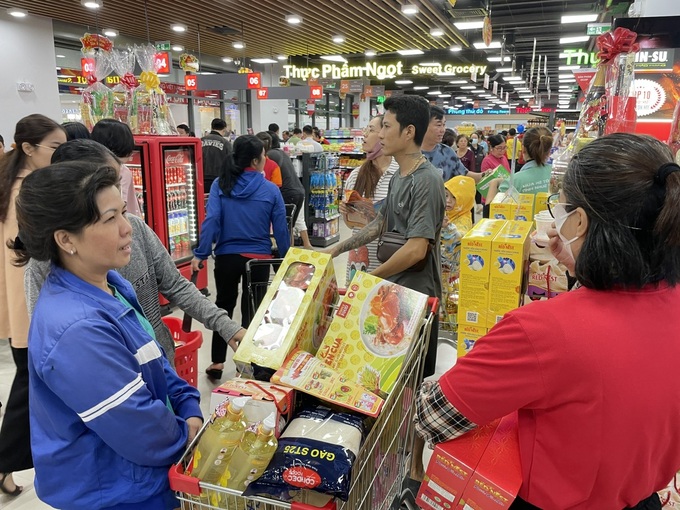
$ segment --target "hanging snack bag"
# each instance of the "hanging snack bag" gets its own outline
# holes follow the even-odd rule
[[[83,71],[89,85],[82,92],[80,107],[82,121],[90,131],[99,120],[113,117],[113,91],[98,80],[106,78],[111,71],[111,60],[110,55],[113,44],[107,37],[86,33],[81,39],[82,44],[83,62]]]
[[[153,135],[172,135],[177,133],[176,126],[168,104],[166,95],[160,87],[160,79],[157,73],[159,63],[156,58],[156,50],[152,44],[140,46],[135,45],[133,51],[142,70],[139,81],[140,85],[135,89],[132,99],[131,111],[129,124],[134,134]]]
[[[138,85],[138,83],[134,75],[135,61],[135,54],[129,49],[127,50],[114,50],[111,54],[111,61],[113,69],[119,76],[119,82],[112,88],[113,98],[113,118],[127,124],[129,123],[130,108],[132,103],[133,92]]]

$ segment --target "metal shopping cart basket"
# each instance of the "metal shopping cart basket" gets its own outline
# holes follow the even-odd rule
[[[398,508],[401,504],[402,492],[410,470],[415,432],[413,420],[415,407],[414,402],[415,395],[421,383],[425,358],[430,337],[432,322],[438,308],[438,300],[432,297],[428,303],[429,313],[423,321],[418,338],[407,356],[400,375],[379,416],[365,439],[354,464],[348,501],[333,500],[325,506],[325,510],[385,510]],[[182,510],[216,509],[243,510],[272,510],[276,509],[309,510],[317,508],[304,503],[288,503],[266,497],[244,497],[237,491],[206,483],[184,474],[192,458],[192,452],[207,426],[207,422],[177,464],[172,467],[169,474],[171,487],[177,494]]]

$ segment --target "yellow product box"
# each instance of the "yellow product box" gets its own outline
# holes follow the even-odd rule
[[[459,325],[457,335],[457,356],[458,358],[462,357],[471,350],[477,340],[485,335],[489,331],[485,327],[465,325]]]
[[[530,233],[533,228],[531,222],[517,221],[509,221],[495,237],[492,243],[492,261],[489,280],[489,313],[487,319],[487,327],[490,328],[500,320],[504,314],[520,306],[520,299],[524,292],[529,255],[530,239]]]
[[[498,220],[510,220],[514,218],[518,210],[518,204],[509,196],[505,193],[500,192],[496,195],[490,204],[490,212],[489,217]]]
[[[505,220],[482,219],[461,239],[460,288],[458,310],[458,318],[459,324],[465,324],[486,327],[488,307],[488,295],[489,271],[491,264],[492,241],[505,224]]]
[[[350,380],[358,383],[368,390],[382,396],[392,391],[412,342],[416,339],[426,312],[428,297],[424,294],[359,271],[351,282],[317,354],[318,359]]]
[[[534,210],[534,214],[537,214],[542,211],[547,210],[547,201],[550,195],[550,192],[540,192],[535,195]]]
[[[517,221],[526,221],[533,222],[534,210],[534,201],[535,199],[533,194],[519,194],[519,206],[515,213],[514,219]]]
[[[332,258],[328,254],[292,247],[288,252],[267,291],[233,359],[238,362],[251,363],[277,370],[295,347],[315,354],[330,324],[333,306],[336,302],[338,297],[337,285]]]

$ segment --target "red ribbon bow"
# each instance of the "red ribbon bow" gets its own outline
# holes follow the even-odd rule
[[[128,72],[122,78],[121,76],[121,81],[128,89],[132,89],[136,87],[137,87],[137,81],[134,75],[133,74]]]
[[[98,81],[96,77],[92,74],[90,74],[86,76],[87,83],[91,86],[92,85]]]
[[[608,32],[598,37],[596,43],[599,50],[597,55],[601,62],[605,64],[610,61],[618,55],[622,53],[639,52],[639,44],[635,42],[638,34],[624,27],[619,27],[612,32]]]

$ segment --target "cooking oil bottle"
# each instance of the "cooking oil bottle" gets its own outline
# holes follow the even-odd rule
[[[276,423],[276,417],[273,412],[258,426],[257,432],[247,431],[244,435],[238,448],[233,455],[229,467],[221,484],[231,489],[244,491],[249,484],[261,476],[277,449],[278,443],[274,435],[274,431]]]

